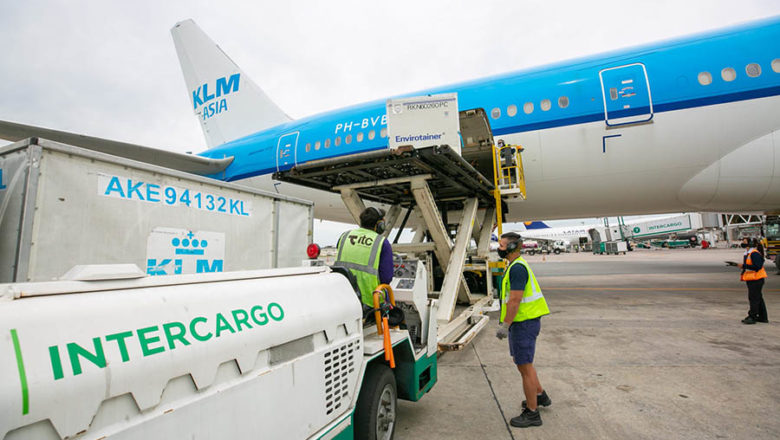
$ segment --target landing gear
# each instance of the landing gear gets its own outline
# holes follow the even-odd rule
[[[355,414],[354,426],[355,430],[355,438],[370,440],[392,440],[395,427],[397,400],[397,392],[395,378],[390,368],[379,362],[368,365],[357,404]]]

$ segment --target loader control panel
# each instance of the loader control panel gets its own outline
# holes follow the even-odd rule
[[[418,260],[408,260],[395,257],[394,260],[394,278],[398,280],[394,288],[401,289],[413,289],[415,284],[415,279],[417,275],[417,270]]]

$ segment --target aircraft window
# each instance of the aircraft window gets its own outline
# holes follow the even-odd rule
[[[501,111],[500,108],[496,108],[493,108],[491,112],[491,117],[494,119],[499,119],[501,115]]]
[[[347,144],[351,144],[352,140],[352,135],[350,134],[345,137],[345,143]]]
[[[618,97],[617,88],[610,88],[610,99],[613,100],[617,100]]]
[[[771,64],[773,71],[777,73],[780,73],[780,58],[776,59],[774,59]]]
[[[311,150],[311,143],[307,143],[305,149],[306,152],[310,152]]]
[[[541,110],[543,111],[547,111],[551,109],[551,102],[549,99],[545,99],[541,101],[540,106]]]
[[[749,77],[753,77],[753,78],[757,77],[761,75],[761,68],[759,64],[755,63],[751,63],[746,66],[746,73]]]
[[[316,141],[314,146],[315,150],[319,150],[321,146],[321,142],[320,141]]]
[[[532,102],[526,102],[523,107],[524,113],[529,114],[533,112],[534,108],[534,106]]]
[[[336,146],[340,146],[341,142],[341,138],[342,137],[338,136],[335,138],[334,145]]]
[[[363,141],[364,137],[364,136],[363,132],[359,132],[356,136],[356,140],[358,143]]]
[[[700,72],[698,75],[698,80],[700,84],[704,86],[708,85],[712,83],[712,75],[708,72],[704,71],[706,72]]]
[[[380,131],[380,137],[382,138],[386,138],[387,136],[387,128],[382,128]]]
[[[569,104],[569,98],[565,96],[562,96],[558,98],[558,104],[560,108],[567,108]]]
[[[728,68],[724,68],[721,73],[721,76],[723,80],[728,82],[732,81],[736,79],[736,72],[733,68],[729,67]]]
[[[517,106],[513,104],[507,107],[507,115],[510,117],[514,117],[517,113]]]
[[[368,138],[369,140],[373,140],[375,137],[375,130],[370,130],[368,134]]]
[[[326,149],[330,147],[330,143],[331,143],[330,139],[326,139],[324,143],[324,148],[326,148]]]

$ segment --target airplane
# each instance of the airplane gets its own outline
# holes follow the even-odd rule
[[[634,218],[625,222],[622,228],[619,223],[607,227],[604,222],[577,225],[573,226],[556,226],[552,227],[543,221],[526,222],[518,224],[522,229],[517,231],[524,239],[548,242],[553,241],[562,241],[567,244],[578,244],[582,238],[591,238],[591,230],[595,229],[601,240],[615,240],[621,238],[621,228],[624,236],[628,239],[640,241],[644,240],[674,237],[679,240],[689,240],[692,244],[697,244],[700,236],[704,236],[705,232],[700,232],[705,224],[702,215],[697,213],[681,213],[665,216],[646,216]]]
[[[528,198],[508,200],[508,223],[534,218],[553,219],[700,211],[723,212],[772,212],[780,207],[780,118],[780,16],[729,28],[407,94],[411,96],[457,93],[460,111],[482,109],[487,115],[493,135],[511,145],[521,145]],[[315,201],[316,218],[346,222],[353,221],[338,195],[272,180],[272,174],[307,162],[387,148],[386,100],[377,100],[292,121],[191,19],[177,23],[171,31],[194,111],[200,122],[210,149],[193,156],[149,150],[143,147],[0,121],[0,137],[12,140],[39,136],[76,145],[87,144],[144,160],[157,161],[226,181],[242,181],[261,188]],[[464,157],[469,148],[464,138]]]
[[[543,241],[558,240],[570,243],[579,243],[580,238],[588,238],[588,229],[602,227],[604,225],[576,226],[564,226],[552,227],[541,221],[523,222],[522,225],[525,229],[518,232],[525,240],[545,240]]]

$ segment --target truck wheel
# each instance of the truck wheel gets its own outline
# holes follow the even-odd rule
[[[561,250],[559,249],[555,249],[554,251],[554,255],[555,254],[557,255],[561,253]]]
[[[365,375],[356,407],[354,425],[356,439],[377,440],[392,440],[394,433],[396,415],[397,395],[395,378],[390,368],[383,364],[375,363],[367,366],[367,370]]]

